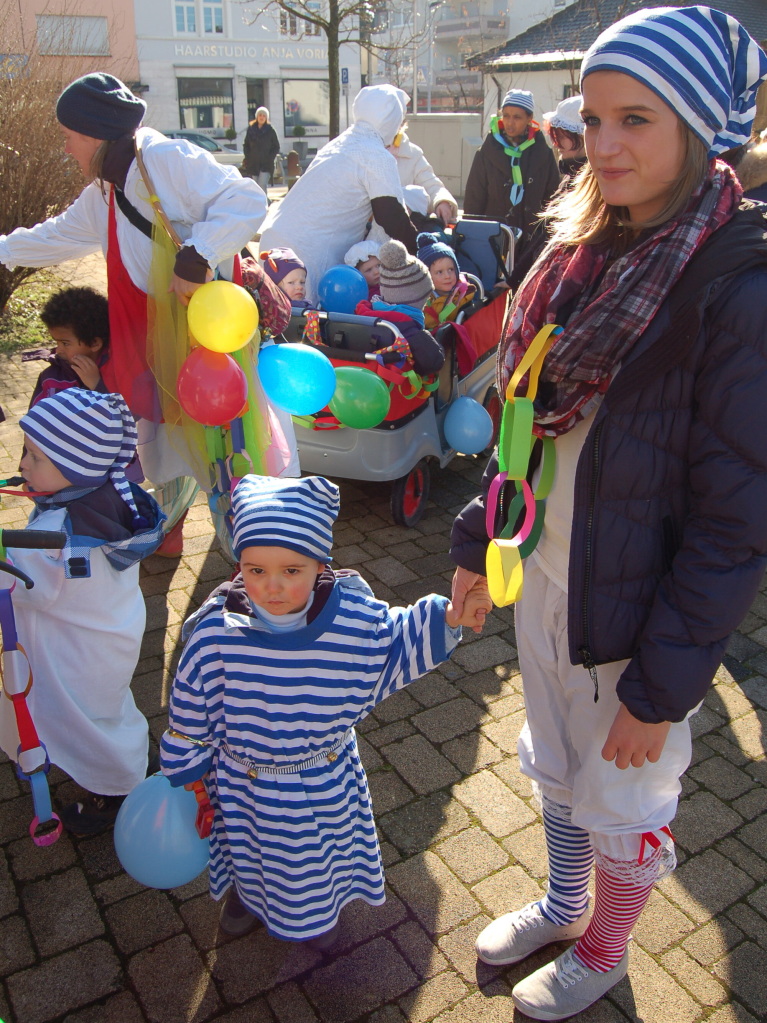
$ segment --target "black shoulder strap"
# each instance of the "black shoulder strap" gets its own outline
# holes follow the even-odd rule
[[[671,322],[660,338],[620,373],[607,392],[605,401],[612,408],[626,397],[642,389],[652,380],[667,373],[686,358],[699,334],[706,308],[721,289],[713,286],[747,270],[761,266],[767,269],[767,206],[744,200],[735,216],[711,236],[692,257],[679,280],[669,294]]]
[[[123,191],[116,186],[114,186],[115,201],[123,214],[129,221],[134,226],[151,240],[152,236],[152,223],[139,212],[130,202]]]

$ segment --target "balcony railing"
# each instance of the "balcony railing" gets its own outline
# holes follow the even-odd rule
[[[462,36],[466,37],[491,39],[497,36],[505,38],[507,27],[507,20],[505,16],[479,16],[466,19],[460,18],[452,18],[439,21],[435,27],[435,39],[440,40],[458,38]]]

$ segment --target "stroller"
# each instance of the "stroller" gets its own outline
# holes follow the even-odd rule
[[[460,268],[477,288],[478,299],[459,324],[445,324],[438,335],[446,351],[446,361],[435,380],[419,381],[395,368],[396,354],[376,360],[372,353],[386,346],[387,331],[393,342],[398,333],[392,323],[370,317],[335,313],[320,313],[320,349],[335,366],[364,366],[377,373],[391,386],[391,407],[385,419],[376,427],[360,430],[341,426],[328,410],[321,411],[296,428],[301,470],[337,478],[392,483],[390,506],[393,522],[409,527],[415,525],[424,514],[430,488],[430,461],[436,460],[442,469],[458,452],[445,440],[443,423],[452,402],[462,395],[473,398],[488,410],[494,425],[491,446],[495,443],[500,422],[501,404],[495,388],[495,351],[500,339],[507,305],[508,291],[488,300],[484,296],[500,281],[506,282],[513,263],[514,235],[508,226],[478,218],[465,218],[455,225],[450,239]],[[281,340],[297,342],[304,338],[306,315],[295,313]]]

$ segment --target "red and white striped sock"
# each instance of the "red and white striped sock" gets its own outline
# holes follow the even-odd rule
[[[574,947],[575,957],[586,967],[596,972],[605,973],[616,966],[624,954],[630,933],[648,900],[654,884],[642,885],[619,879],[607,873],[597,864],[595,870],[596,893],[593,912],[588,928]]]

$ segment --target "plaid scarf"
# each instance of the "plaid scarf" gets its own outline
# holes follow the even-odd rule
[[[712,233],[732,218],[738,207],[742,190],[732,170],[724,163],[712,161],[710,173],[681,215],[661,227],[611,264],[608,248],[595,245],[566,246],[552,241],[516,293],[498,353],[498,392],[504,394],[508,380],[541,326],[557,322],[558,309],[575,300],[575,306],[564,330],[545,359],[535,410],[535,434],[554,437],[569,431],[581,419],[591,413],[618,370],[623,359],[645,331],[694,253]]]

